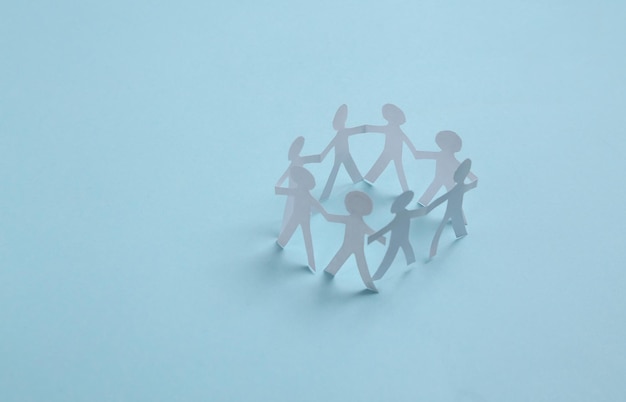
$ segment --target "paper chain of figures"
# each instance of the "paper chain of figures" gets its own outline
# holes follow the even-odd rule
[[[334,115],[333,126],[336,131],[335,137],[319,155],[300,156],[304,143],[304,137],[298,137],[291,145],[288,155],[291,164],[278,181],[275,188],[276,194],[288,196],[282,226],[276,243],[283,249],[298,227],[302,230],[310,269],[315,273],[315,265],[310,225],[312,209],[318,209],[327,221],[345,224],[344,243],[325,269],[327,273],[334,276],[352,254],[355,258],[359,272],[368,290],[378,292],[373,281],[382,278],[401,248],[409,265],[415,262],[415,255],[409,239],[410,219],[428,214],[434,208],[447,201],[447,207],[443,219],[434,236],[430,250],[430,259],[436,254],[440,236],[446,223],[450,220],[457,238],[467,235],[466,222],[462,207],[464,193],[476,187],[478,178],[470,172],[471,162],[468,158],[461,163],[454,156],[462,147],[462,139],[454,131],[440,131],[434,139],[441,150],[434,152],[417,151],[400,127],[406,120],[403,111],[393,104],[385,104],[382,109],[382,114],[389,124],[382,126],[365,125],[349,128],[345,127],[348,108],[342,104]],[[327,199],[331,193],[339,168],[343,165],[354,183],[364,180],[372,185],[390,163],[394,164],[403,192],[392,204],[391,211],[395,216],[389,224],[376,232],[364,222],[363,217],[370,214],[373,208],[372,199],[362,191],[350,191],[345,198],[345,205],[348,215],[330,215],[310,193],[315,186],[315,177],[302,165],[321,162],[333,147],[335,152],[334,164],[319,201]],[[436,161],[435,178],[418,201],[423,207],[412,210],[406,209],[415,195],[408,188],[402,162],[402,152],[404,143],[410,149],[416,159],[431,159]],[[350,153],[349,146],[349,136],[360,133],[381,133],[385,135],[384,150],[364,178],[360,173]],[[370,276],[364,252],[364,239],[367,234],[368,245],[374,241],[386,244],[386,239],[383,235],[390,232],[387,250],[380,265],[374,275]],[[431,202],[433,198],[444,185],[448,192]],[[287,187],[280,186],[287,180]]]

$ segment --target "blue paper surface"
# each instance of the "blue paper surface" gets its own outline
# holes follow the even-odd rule
[[[4,2],[0,11],[0,401],[549,401],[623,401],[626,397],[623,375],[626,369],[626,252],[623,245],[626,103],[625,4],[571,1],[527,2],[295,2],[71,2]],[[341,245],[343,228],[314,214],[311,222],[319,274],[309,274],[300,232],[281,253],[275,246],[285,200],[274,195],[273,186],[288,164],[287,151],[294,138],[305,135],[304,155],[320,153],[335,134],[331,122],[338,105],[349,105],[347,126],[383,123],[381,105],[392,102],[402,108],[408,121],[402,128],[419,150],[436,150],[435,134],[452,129],[464,139],[458,160],[470,158],[480,186],[465,196],[469,236],[455,242],[451,226],[443,232],[437,257],[426,263],[428,249],[443,208],[411,223],[417,263],[407,268],[400,255],[377,286],[381,294],[365,294],[353,259],[347,262],[332,281],[320,273]],[[330,213],[344,214],[343,196],[354,189],[368,192],[376,209],[365,221],[376,230],[393,218],[388,207],[401,190],[391,166],[373,186],[354,184],[342,170],[326,206]],[[382,150],[382,135],[364,134],[350,139],[357,166],[365,174]],[[414,160],[405,148],[404,161],[409,185],[419,198],[432,179],[434,163]],[[308,165],[318,181],[313,194],[319,196],[332,165],[331,156],[319,165]],[[381,260],[385,247],[375,243],[365,248],[371,273]]]

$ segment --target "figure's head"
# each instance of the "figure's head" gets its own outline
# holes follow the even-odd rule
[[[289,149],[288,156],[288,160],[292,160],[297,157],[300,153],[303,147],[305,139],[301,135],[294,140]]]
[[[382,108],[382,112],[383,116],[388,122],[392,124],[399,125],[406,123],[406,118],[402,110],[396,106],[392,104],[385,104]]]
[[[456,170],[454,174],[454,181],[459,184],[463,183],[468,175],[471,169],[471,160],[469,159],[465,159],[459,166]]]
[[[290,176],[292,180],[296,183],[298,187],[301,187],[311,191],[315,186],[315,180],[312,174],[306,169],[302,167],[298,166],[292,166],[290,169]]]
[[[333,120],[333,128],[336,130],[341,130],[345,128],[345,124],[347,120],[347,118],[348,110],[347,105],[343,104],[337,109],[335,116]]]
[[[363,192],[359,191],[352,191],[347,194],[344,201],[347,211],[355,215],[363,216],[368,215],[372,212],[373,206],[372,200],[368,195]]]
[[[391,212],[393,213],[397,213],[402,210],[406,208],[406,206],[410,203],[414,196],[414,192],[409,190],[403,193],[399,196],[396,199],[393,203],[391,207]]]
[[[462,145],[462,141],[460,137],[453,131],[446,130],[444,131],[440,131],[436,136],[435,140],[437,144],[441,149],[445,151],[456,152],[460,151]]]

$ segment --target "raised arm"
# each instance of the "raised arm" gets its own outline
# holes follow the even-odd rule
[[[345,223],[347,223],[347,218],[345,215],[341,215],[331,214],[326,213],[325,218],[328,222]]]
[[[279,178],[275,186],[275,187],[279,187],[289,176],[289,169],[286,169],[282,176]]]
[[[471,182],[471,183],[463,185],[465,186],[465,192],[475,188],[477,187],[478,180],[477,179]]]
[[[321,154],[317,154],[315,155],[310,155],[301,157],[301,160],[303,164],[313,163],[317,163],[321,162],[322,158],[321,159]]]
[[[369,225],[365,224],[365,233],[371,235],[375,233],[374,229],[372,229]],[[377,241],[384,245],[386,244],[386,238],[383,236],[381,236],[376,239],[376,241]],[[372,243],[368,241],[368,245],[370,243]]]
[[[471,172],[470,171],[467,177],[471,180],[469,181],[474,182],[478,180],[478,177],[474,174]]]
[[[379,238],[390,230],[394,220],[391,221],[391,222],[384,227],[378,231],[368,236],[368,244],[372,244],[371,243]]]

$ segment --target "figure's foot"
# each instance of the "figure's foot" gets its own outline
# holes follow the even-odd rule
[[[417,206],[420,207],[426,207],[428,206],[428,202],[424,200],[420,199],[417,203]]]
[[[467,234],[466,232],[465,234],[457,235],[456,238],[457,240],[462,238],[468,235]]]
[[[335,275],[336,274],[329,271],[327,269],[323,271],[325,274],[331,278],[334,278]]]
[[[369,185],[372,186],[374,183],[376,181],[369,178],[367,176],[363,178],[363,181]]]
[[[276,245],[282,249],[284,249],[285,245],[286,244],[280,244],[282,243],[278,240],[276,240]]]
[[[371,283],[365,283],[366,288],[372,292],[377,293],[379,292],[377,288],[375,286],[373,282],[369,282]]]
[[[316,272],[316,268],[315,268],[314,264],[309,263],[307,266],[312,273],[315,273]]]

